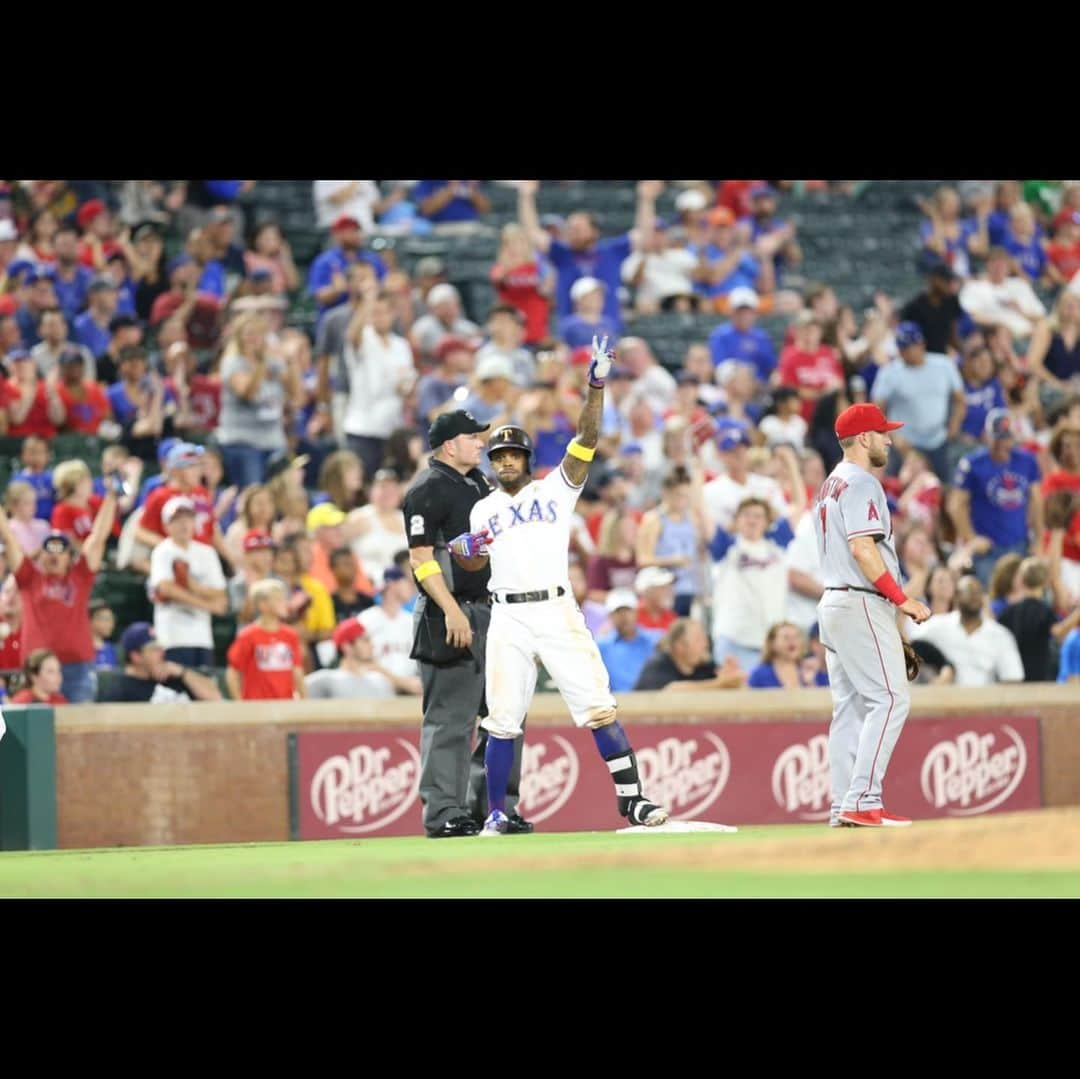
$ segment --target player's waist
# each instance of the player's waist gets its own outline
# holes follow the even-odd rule
[[[883,599],[888,599],[882,593],[873,588],[867,588],[863,586],[849,585],[826,585],[823,589],[824,592],[862,593],[871,595]]]
[[[493,602],[499,604],[512,604],[542,602],[561,598],[570,594],[570,589],[562,584],[543,588],[521,591],[517,591],[509,589],[492,589],[490,595]]]

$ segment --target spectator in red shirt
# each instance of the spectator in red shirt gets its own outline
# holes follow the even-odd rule
[[[64,406],[59,394],[55,373],[44,379],[40,378],[33,358],[27,350],[19,349],[9,354],[7,360],[11,375],[2,390],[8,421],[7,434],[13,437],[39,436],[46,439],[54,437],[66,418]]]
[[[298,633],[283,622],[287,614],[286,590],[283,584],[274,578],[255,583],[250,590],[250,597],[257,619],[241,630],[227,652],[226,682],[232,698],[248,700],[271,699],[286,700],[305,697],[303,656]]]
[[[666,631],[678,617],[674,609],[675,602],[674,589],[675,575],[669,570],[656,565],[644,567],[636,573],[634,588],[639,598],[637,621],[638,626],[645,629],[655,629]]]
[[[78,551],[92,530],[93,523],[103,503],[103,498],[93,493],[93,479],[89,468],[83,460],[66,460],[57,465],[53,472],[53,483],[58,500],[53,509],[50,522],[53,531],[65,533],[72,542],[74,549]],[[115,521],[112,530],[112,535],[119,537],[120,532],[119,521]]]
[[[152,491],[145,502],[136,537],[137,541],[153,548],[165,538],[166,531],[162,518],[162,510],[170,498],[184,495],[196,505],[196,522],[194,540],[214,547],[223,558],[229,558],[223,537],[214,517],[213,505],[209,491],[201,482],[204,450],[201,446],[184,442],[179,442],[171,448],[164,461],[166,482]]]
[[[21,633],[22,621],[21,597],[14,576],[10,574],[4,556],[0,552],[0,573],[4,582],[0,587],[0,674],[18,671],[22,665]]]
[[[1055,492],[1064,490],[1073,492],[1074,505],[1080,505],[1080,428],[1066,423],[1059,426],[1050,440],[1050,452],[1059,466],[1045,475],[1042,486],[1043,497],[1047,498]],[[1064,561],[1062,567],[1063,578],[1067,589],[1080,596],[1080,509],[1076,509],[1067,520],[1062,553]]]
[[[221,329],[222,309],[220,302],[214,296],[197,292],[200,269],[190,255],[185,252],[175,257],[167,266],[169,289],[157,296],[152,305],[149,322],[151,327],[156,327],[176,315],[184,325],[189,345],[193,348],[209,350],[216,346]]]
[[[717,205],[730,209],[737,219],[746,217],[751,215],[753,211],[753,200],[750,192],[755,188],[768,187],[767,183],[762,180],[727,180],[721,182],[718,192]]]
[[[1080,211],[1073,211],[1059,224],[1052,241],[1047,244],[1046,251],[1049,260],[1060,276],[1060,281],[1068,283],[1080,269]]]
[[[177,407],[173,419],[173,427],[180,432],[192,431],[208,435],[217,428],[221,408],[222,380],[215,374],[198,372],[198,358],[186,339],[169,344],[164,350],[165,388],[175,396]]]
[[[70,703],[60,690],[63,679],[61,664],[56,656],[52,651],[43,648],[36,650],[29,655],[23,668],[24,687],[11,697],[11,704],[48,704],[53,705]]]
[[[111,419],[111,407],[103,387],[97,382],[85,377],[85,358],[82,350],[74,346],[67,346],[60,353],[58,366],[59,380],[56,393],[65,410],[64,430],[92,435],[97,435],[103,420]]]
[[[809,423],[812,419],[816,403],[824,394],[841,389],[844,385],[843,369],[835,349],[822,343],[822,324],[813,312],[803,310],[795,320],[795,342],[783,349],[775,377],[778,384],[796,388],[802,403],[802,416]]]
[[[518,223],[509,223],[502,229],[500,249],[490,275],[501,304],[511,305],[521,312],[525,319],[524,344],[536,345],[549,336],[551,301],[555,286],[554,268],[538,259],[525,230]]]
[[[80,554],[73,553],[70,538],[64,532],[51,532],[45,540],[37,563],[26,558],[4,512],[0,509],[0,535],[20,592],[23,613],[22,650],[27,655],[39,648],[47,648],[56,653],[63,668],[63,693],[73,704],[93,701],[96,693],[95,650],[90,623],[89,602],[96,576],[102,565],[106,540],[115,520],[117,501],[116,490],[111,485]]]

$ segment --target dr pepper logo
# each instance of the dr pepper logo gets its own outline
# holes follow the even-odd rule
[[[824,821],[830,816],[831,794],[830,771],[828,752],[828,739],[826,735],[817,735],[804,742],[793,744],[782,751],[773,765],[771,783],[773,796],[776,802],[786,813],[793,814],[806,821]]]
[[[518,812],[535,823],[551,817],[563,807],[576,789],[580,771],[578,756],[568,740],[556,735],[542,735],[539,739],[527,740],[523,747]]]
[[[418,750],[407,739],[395,738],[393,747],[357,744],[345,754],[329,757],[315,770],[309,793],[311,807],[319,820],[345,834],[360,835],[378,830],[400,817],[412,807],[418,798],[420,763]]]
[[[668,807],[673,818],[693,819],[714,803],[723,791],[730,775],[730,755],[724,742],[714,734],[703,730],[699,737],[682,738],[674,736],[662,739],[656,745],[639,748],[636,753],[643,790],[650,799]]]
[[[1019,785],[1026,771],[1027,753],[1021,736],[1010,725],[1002,725],[999,734],[968,731],[960,733],[955,739],[938,742],[929,751],[922,764],[920,776],[922,792],[929,804],[951,816],[967,816],[986,812],[1006,801]]]

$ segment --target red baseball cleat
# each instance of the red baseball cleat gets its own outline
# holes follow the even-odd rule
[[[839,817],[840,822],[856,826],[879,827],[883,825],[882,812],[879,808],[867,811],[842,811]]]
[[[882,808],[880,812],[881,822],[882,826],[897,827],[906,827],[912,825],[912,820],[906,817],[891,813]]]

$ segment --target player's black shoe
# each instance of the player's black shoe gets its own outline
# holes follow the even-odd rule
[[[530,834],[534,831],[534,827],[533,823],[526,820],[515,811],[508,816],[506,834]]]
[[[620,809],[628,821],[633,825],[642,825],[648,827],[658,826],[666,822],[669,818],[669,812],[664,808],[650,801],[642,796],[626,799],[627,804],[624,811],[620,804]]]
[[[438,829],[427,833],[429,838],[437,839],[442,838],[469,837],[479,835],[480,827],[471,817],[462,815],[448,820]]]

